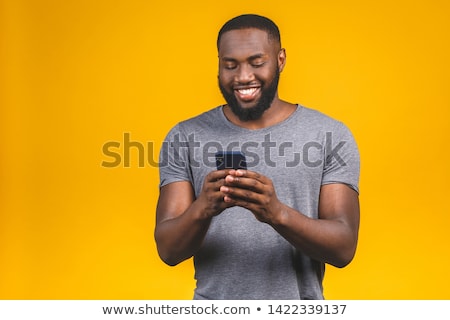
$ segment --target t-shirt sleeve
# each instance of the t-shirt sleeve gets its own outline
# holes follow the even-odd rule
[[[192,181],[189,163],[189,152],[188,141],[181,129],[179,124],[170,130],[163,142],[160,150],[159,161],[159,167],[160,181],[159,186],[160,188],[170,183],[180,181]]]
[[[352,134],[348,128],[342,123],[340,121],[333,132],[327,132],[325,144],[325,161],[322,179],[322,185],[337,183],[342,183],[347,185],[359,193],[360,160],[359,150]]]

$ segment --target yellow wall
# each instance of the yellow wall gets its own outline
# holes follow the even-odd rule
[[[155,146],[145,160],[155,160],[162,138],[176,122],[214,107],[223,101],[217,86],[216,33],[226,20],[238,14],[250,12],[268,15],[279,24],[288,59],[280,84],[281,97],[322,111],[345,122],[352,130],[359,144],[362,159],[361,190],[362,217],[358,252],[352,264],[344,269],[327,268],[324,294],[330,299],[450,299],[450,237],[449,170],[450,106],[450,6],[447,1],[251,1],[112,1],[0,0],[0,299],[191,299],[194,282],[191,260],[171,269],[158,259],[153,238],[154,214],[158,191],[158,170],[148,164],[139,168],[137,148],[132,149],[130,167],[102,168],[102,161],[112,162],[112,158],[102,154],[102,146],[111,140],[123,143],[126,133],[134,141]]]

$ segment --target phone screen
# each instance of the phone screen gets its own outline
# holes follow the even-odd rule
[[[216,162],[217,170],[230,169],[246,169],[247,167],[245,156],[242,152],[238,151],[220,151],[215,154],[216,159]]]

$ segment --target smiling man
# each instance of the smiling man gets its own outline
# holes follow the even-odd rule
[[[359,168],[359,153],[352,134],[344,124],[317,111],[281,100],[277,91],[280,74],[286,65],[286,51],[282,47],[278,28],[270,19],[256,15],[241,15],[230,20],[220,29],[217,41],[219,64],[218,85],[227,103],[191,119],[179,123],[168,133],[160,155],[160,193],[156,214],[155,237],[159,254],[164,262],[173,266],[194,256],[196,286],[193,299],[323,299],[323,277],[326,263],[343,268],[353,259],[357,245],[360,212],[358,196]],[[247,169],[216,169],[213,156],[215,151],[241,151],[246,157]]]

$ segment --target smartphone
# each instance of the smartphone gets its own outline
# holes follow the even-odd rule
[[[242,152],[238,151],[220,151],[215,154],[217,170],[230,169],[247,169],[247,165],[245,156]]]

